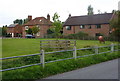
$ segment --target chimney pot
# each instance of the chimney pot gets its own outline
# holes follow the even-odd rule
[[[71,14],[69,14],[69,17],[71,17]]]
[[[47,18],[50,22],[50,15],[48,13]]]
[[[32,19],[32,15],[28,15],[28,21],[31,21]]]

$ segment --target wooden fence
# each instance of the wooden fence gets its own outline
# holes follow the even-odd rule
[[[32,66],[38,65],[42,65],[43,69],[44,68],[46,63],[48,63],[60,61],[71,59],[75,59],[83,57],[89,57],[87,56],[97,55],[101,54],[108,53],[116,51],[120,51],[120,49],[119,48],[115,49],[115,46],[120,46],[120,44],[110,44],[112,45],[104,46],[98,46],[100,47],[96,46],[91,48],[86,48],[76,49],[76,46],[72,47],[74,48],[70,50],[63,50],[51,52],[44,52],[46,51],[42,49],[41,52],[42,53],[36,54],[26,55],[20,56],[8,57],[4,58],[0,58],[0,60],[10,59],[23,57],[30,56],[40,55],[40,63],[28,65],[19,67],[4,69],[0,70],[0,72],[5,71],[18,69]],[[62,52],[67,52],[68,51],[72,51],[73,53],[73,57],[69,58],[62,59],[51,61],[45,62],[45,56],[46,54],[50,54]],[[77,56],[77,51],[80,50],[88,50],[89,49],[94,49],[94,53],[92,54],[80,56]],[[110,47],[110,50],[105,52],[99,52],[99,48],[105,48],[106,47]]]

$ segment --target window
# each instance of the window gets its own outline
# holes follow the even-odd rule
[[[96,26],[97,30],[99,28],[101,28],[101,26],[102,25],[98,24]]]
[[[71,26],[66,26],[67,31],[68,30],[71,30]]]
[[[102,34],[100,33],[96,33],[96,36],[102,36]]]
[[[36,25],[36,28],[37,26],[40,30],[40,25]]]
[[[39,33],[38,31],[37,36],[40,36],[40,32]]]
[[[28,30],[29,28],[29,26],[25,26],[25,30]]]
[[[39,25],[36,25],[36,27],[39,27]]]
[[[90,24],[88,27],[88,29],[91,29],[92,28]]]
[[[40,19],[39,21],[41,22],[43,20]]]
[[[80,25],[80,29],[84,29],[86,27],[84,25]]]

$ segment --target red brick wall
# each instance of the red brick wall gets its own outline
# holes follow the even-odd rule
[[[97,33],[100,33],[104,35],[104,36],[108,36],[109,35],[109,31],[110,27],[109,24],[103,24],[102,23],[101,28],[97,29],[96,26],[97,25],[91,25],[91,29],[88,29],[89,25],[85,25],[85,28],[84,29],[80,29],[80,26],[72,26],[71,30],[66,30],[66,27],[63,28],[63,34],[66,35],[70,34],[74,34],[74,32],[77,33],[81,31],[86,33],[90,36],[95,37],[96,32]],[[75,27],[75,31],[74,29]]]
[[[50,27],[51,26],[43,25],[45,26],[41,26],[40,29],[40,37],[43,38],[47,33],[47,31]]]
[[[7,33],[14,33],[14,27],[7,27]]]
[[[17,33],[22,34],[22,26],[20,25],[16,25],[18,26],[15,26],[14,30],[15,38],[17,35]]]
[[[47,30],[51,27],[47,25],[39,25],[40,29],[39,33],[40,31],[40,36],[36,36],[42,38],[47,34]],[[25,29],[25,25],[22,29],[23,33],[22,31],[22,34],[24,38],[26,34]],[[35,26],[29,26],[29,28],[33,28]]]
[[[22,37],[26,38],[25,37],[26,33],[25,30],[25,26],[23,26],[22,29]]]
[[[22,37],[26,38],[25,37],[26,33],[27,35],[25,28],[25,26],[22,26]],[[34,26],[29,26],[27,27],[32,28]]]
[[[75,26],[71,26],[71,30],[66,30],[66,27],[63,27],[63,35],[75,34],[74,33]]]

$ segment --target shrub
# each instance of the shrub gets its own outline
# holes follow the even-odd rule
[[[83,32],[79,32],[75,34],[71,34],[65,37],[65,38],[69,38],[72,39],[70,38],[77,39],[83,39],[88,36],[88,34]]]

